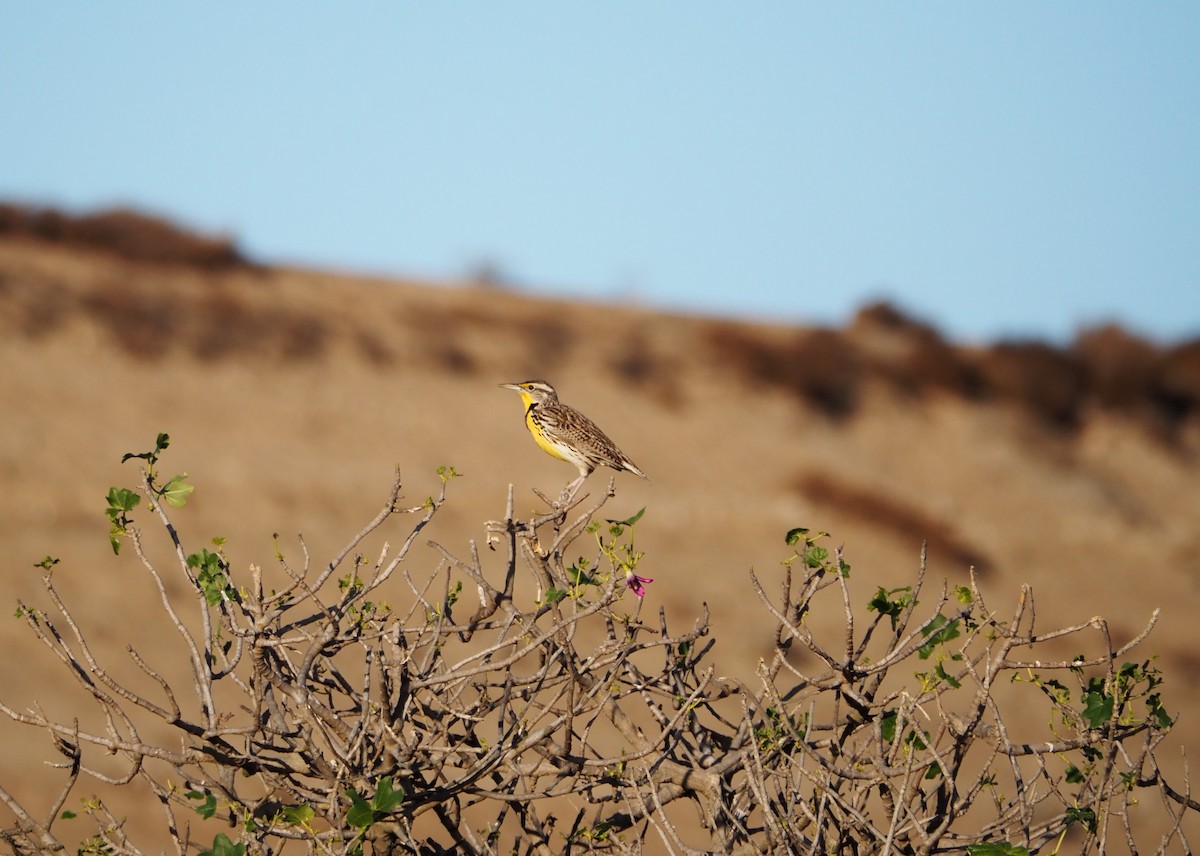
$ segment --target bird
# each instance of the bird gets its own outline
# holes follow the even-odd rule
[[[525,411],[526,424],[536,443],[550,455],[575,465],[580,473],[571,486],[579,485],[601,464],[618,471],[628,471],[648,481],[649,477],[589,418],[577,410],[560,402],[555,388],[546,380],[535,380],[500,384],[503,388],[512,389],[520,394]]]

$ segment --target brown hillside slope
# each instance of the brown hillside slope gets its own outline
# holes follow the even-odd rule
[[[134,465],[119,465],[121,453],[149,449],[158,430],[173,436],[165,469],[190,472],[197,493],[175,520],[193,550],[220,534],[235,569],[273,562],[272,532],[296,556],[300,531],[316,564],[327,558],[377,512],[398,463],[413,503],[436,490],[435,467],[452,463],[462,474],[431,536],[454,546],[483,535],[483,521],[499,516],[510,482],[521,505],[534,507],[532,488],[556,492],[575,472],[538,451],[524,431],[517,397],[497,383],[541,376],[553,381],[566,401],[592,415],[655,481],[618,476],[614,514],[649,507],[637,533],[653,583],[646,603],[687,624],[706,601],[713,611],[719,669],[748,679],[772,645],[769,624],[748,588],[748,566],[767,579],[785,553],[783,534],[797,524],[827,530],[845,547],[864,604],[876,587],[911,583],[922,539],[929,539],[932,576],[963,583],[973,562],[993,603],[1007,610],[1023,582],[1034,585],[1042,629],[1106,615],[1119,643],[1139,632],[1155,607],[1164,615],[1146,648],[1162,656],[1167,708],[1184,715],[1176,736],[1200,758],[1200,661],[1195,652],[1194,617],[1200,607],[1200,373],[1196,344],[1157,350],[1112,330],[1094,333],[1071,355],[1033,345],[962,350],[881,306],[865,312],[847,332],[816,331],[671,316],[622,307],[549,301],[470,285],[435,286],[298,271],[148,260],[12,234],[0,237],[0,458],[4,596],[46,606],[34,563],[49,553],[63,560],[54,573],[96,635],[98,653],[119,664],[127,643],[147,652],[164,638],[150,587],[131,556],[109,553],[103,498],[110,485],[133,484]],[[7,702],[70,714],[85,704],[46,653],[35,650],[20,621],[1,623],[0,686]],[[50,755],[47,740],[0,721],[0,780],[29,795],[57,780],[38,763]]]

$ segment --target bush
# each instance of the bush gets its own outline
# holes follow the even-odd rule
[[[247,266],[247,261],[231,238],[205,235],[185,229],[167,220],[125,208],[115,208],[82,215],[74,215],[50,208],[40,208],[0,203],[0,235],[19,235],[52,242],[101,250],[127,259],[169,264],[177,264],[213,270]]]
[[[978,367],[986,393],[1019,404],[1031,415],[1052,427],[1074,429],[1080,425],[1082,407],[1086,399],[1086,377],[1082,363],[1075,355],[1044,343],[1036,342],[1002,342],[988,348],[981,356]]]
[[[863,360],[854,345],[837,331],[820,328],[795,333],[785,341],[772,341],[753,329],[727,323],[711,325],[707,335],[707,345],[715,363],[730,368],[751,383],[781,389],[829,417],[841,419],[853,415],[858,406],[864,372]]]
[[[566,849],[627,852],[650,840],[676,852],[697,847],[725,852],[924,853],[966,849],[975,854],[1027,853],[1074,834],[1083,853],[1143,835],[1166,847],[1181,837],[1183,815],[1200,807],[1160,776],[1156,754],[1174,723],[1161,697],[1162,677],[1147,659],[1132,656],[1155,623],[1126,645],[1115,645],[1102,618],[1046,632],[1034,628],[1032,591],[1025,587],[1007,619],[986,603],[978,585],[927,591],[922,565],[911,585],[863,591],[824,533],[793,529],[781,570],[747,580],[774,622],[775,653],[752,685],[715,674],[706,614],[684,631],[670,629],[664,612],[643,618],[644,557],[633,541],[642,513],[617,521],[600,516],[614,485],[595,499],[565,493],[529,520],[516,518],[511,487],[504,518],[489,523],[485,551],[471,541],[463,553],[429,541],[429,563],[413,547],[445,502],[455,471],[443,467],[441,492],[415,507],[401,508],[399,475],[377,516],[326,564],[296,566],[278,554],[283,590],[270,591],[258,566],[236,572],[219,543],[190,553],[170,520],[193,490],[182,475],[167,479],[158,468],[169,438],[161,434],[152,451],[126,457],[143,461],[140,489],[112,489],[108,509],[114,550],[131,545],[185,651],[191,686],[171,685],[145,652],[130,651],[155,692],[139,693],[96,657],[56,586],[50,556],[41,563],[47,595],[70,631],[60,636],[46,611],[21,603],[30,631],[54,651],[109,725],[96,731],[0,704],[11,719],[49,732],[66,761],[63,790],[32,808],[0,790],[15,819],[2,833],[17,853],[77,848],[110,853],[142,853],[98,795],[81,803],[97,825],[85,840],[72,825],[67,798],[90,777],[102,788],[146,786],[162,806],[165,829],[180,854],[204,840],[204,854],[305,850],[327,853],[544,853]],[[386,546],[373,563],[355,552],[368,536],[396,514],[414,520],[394,556]],[[1046,709],[1048,733],[1018,735],[1011,730],[1012,712],[1032,704]],[[176,568],[159,568],[145,545],[144,521],[153,521],[172,547]],[[843,632],[822,639],[806,619],[817,610],[844,615]],[[151,741],[137,724],[147,717],[167,727],[172,739]],[[1138,802],[1138,792],[1161,794],[1169,823]],[[382,600],[385,585],[407,589],[409,606],[393,608]],[[95,761],[108,754],[124,760],[124,775],[103,774]],[[171,597],[168,573],[188,579],[187,597]],[[1084,654],[1048,657],[1057,641]]]

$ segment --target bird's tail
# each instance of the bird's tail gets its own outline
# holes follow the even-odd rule
[[[631,461],[627,458],[623,458],[621,462],[624,469],[642,478],[648,482],[653,483],[649,476]]]

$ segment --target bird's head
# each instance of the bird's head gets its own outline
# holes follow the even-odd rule
[[[543,380],[529,380],[518,383],[507,383],[501,384],[502,387],[516,391],[521,395],[523,405],[527,408],[532,404],[552,403],[557,401],[557,394],[553,387],[547,382]]]

